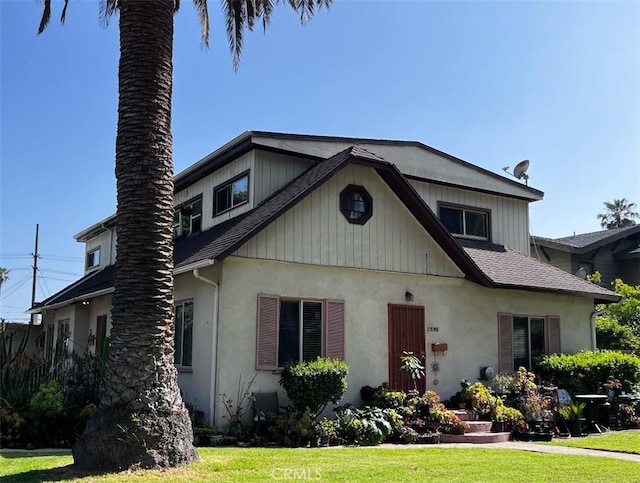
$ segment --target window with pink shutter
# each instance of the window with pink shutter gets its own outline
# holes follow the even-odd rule
[[[560,318],[556,316],[539,317],[533,316],[527,316],[499,313],[498,318],[499,365],[500,372],[512,372],[522,366],[530,370],[536,358],[545,354],[560,353]]]
[[[344,301],[330,300],[311,300],[293,299],[261,294],[258,299],[256,370],[275,370],[290,361],[314,360],[320,356],[344,359]]]

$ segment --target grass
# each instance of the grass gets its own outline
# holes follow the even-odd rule
[[[28,456],[23,454],[7,454],[0,456],[0,482],[38,482],[42,481],[71,482],[171,482],[184,481],[219,482],[298,481],[303,480],[336,482],[405,481],[487,482],[494,481],[524,482],[571,481],[608,482],[613,481],[640,482],[639,463],[599,457],[537,453],[504,449],[472,448],[456,448],[437,446],[412,446],[403,448],[377,447],[355,448],[297,449],[276,448],[200,448],[201,462],[181,468],[164,471],[143,471],[102,474],[79,473],[73,468],[71,455]]]
[[[593,435],[579,438],[561,439],[555,439],[550,443],[545,443],[548,444],[582,448],[640,454],[640,430],[630,430],[626,431],[619,431],[608,433],[601,435]]]

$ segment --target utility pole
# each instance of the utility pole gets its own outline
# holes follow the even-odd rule
[[[36,291],[37,264],[39,256],[38,251],[39,224],[36,224],[35,241],[35,247],[33,255],[33,265],[32,284],[31,305],[32,309],[35,303]],[[30,314],[30,324],[33,325],[35,321],[35,314]]]

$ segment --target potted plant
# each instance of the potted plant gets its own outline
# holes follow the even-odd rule
[[[586,406],[586,402],[581,402],[577,403],[572,400],[568,405],[559,408],[559,411],[562,417],[566,420],[571,436],[576,437],[581,435],[581,421],[583,412]]]

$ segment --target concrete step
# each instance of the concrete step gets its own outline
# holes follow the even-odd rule
[[[469,428],[465,430],[465,433],[490,432],[493,424],[491,421],[465,421],[469,426]]]
[[[454,410],[454,414],[460,419],[463,421],[473,421],[477,420],[477,416],[473,411],[467,410]]]
[[[509,441],[511,435],[510,432],[502,432],[498,433],[486,432],[474,432],[470,433],[466,433],[462,435],[448,434],[440,434],[440,443],[444,444],[449,443],[469,443],[473,444],[496,443],[505,442]]]

